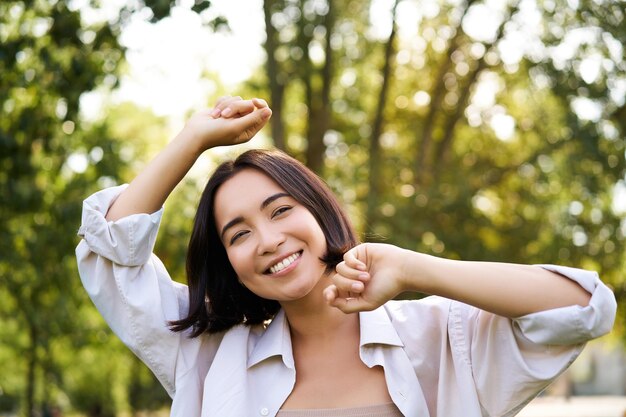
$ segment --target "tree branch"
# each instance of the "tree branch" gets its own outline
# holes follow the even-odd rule
[[[392,72],[392,62],[396,52],[395,45],[395,41],[397,34],[397,24],[396,20],[397,6],[401,0],[396,0],[392,10],[392,29],[386,44],[382,72],[382,85],[379,93],[378,104],[375,113],[369,147],[369,191],[367,199],[367,207],[365,223],[367,229],[370,231],[375,221],[377,212],[377,208],[380,197],[380,179],[381,175],[380,170],[381,154],[380,137],[383,131],[384,117],[384,110],[387,99]]]
[[[438,178],[447,159],[454,140],[454,132],[456,125],[461,118],[469,102],[472,88],[475,84],[483,70],[488,66],[485,60],[486,52],[477,62],[476,67],[467,77],[462,91],[453,114],[448,116],[445,125],[444,132],[442,138],[438,143],[434,165],[435,173],[435,178]],[[504,35],[504,29],[505,25],[518,10],[519,1],[510,8],[507,18],[503,19],[494,39],[485,49],[488,51],[494,48]]]
[[[452,61],[451,57],[454,52],[459,49],[461,40],[465,35],[462,29],[462,21],[468,10],[475,0],[467,0],[464,7],[463,13],[456,28],[456,32],[449,45],[435,79],[435,84],[431,91],[431,98],[428,110],[420,135],[417,139],[418,144],[415,159],[414,171],[416,184],[424,183],[424,176],[428,169],[432,143],[435,117],[441,109],[441,105],[445,92],[445,84],[444,80],[445,76],[450,70],[452,66]]]

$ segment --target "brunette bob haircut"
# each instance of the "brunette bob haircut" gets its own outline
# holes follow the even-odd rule
[[[186,267],[189,292],[189,316],[170,323],[171,329],[178,332],[191,328],[190,337],[197,337],[205,332],[214,333],[227,330],[239,324],[254,325],[273,318],[280,308],[278,301],[261,298],[239,283],[235,272],[229,261],[215,224],[214,199],[219,187],[243,169],[256,169],[271,178],[290,195],[312,213],[326,237],[327,251],[321,260],[330,272],[343,258],[343,254],[357,243],[351,223],[332,192],[319,177],[294,158],[275,150],[249,150],[232,161],[222,163],[210,178],[201,196],[188,248]]]

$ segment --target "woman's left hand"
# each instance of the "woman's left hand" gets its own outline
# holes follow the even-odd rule
[[[390,300],[405,290],[403,281],[404,273],[404,260],[406,250],[388,244],[367,243],[358,245],[344,254],[344,260],[336,266],[336,273],[331,277],[333,284],[324,289],[324,296],[329,305],[336,307],[346,313],[373,310]]]

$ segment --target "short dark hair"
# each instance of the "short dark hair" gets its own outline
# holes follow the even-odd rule
[[[330,272],[343,258],[343,254],[358,243],[350,221],[331,190],[318,176],[297,160],[278,150],[249,150],[238,156],[235,160],[222,163],[210,178],[203,192],[195,218],[187,253],[186,268],[190,300],[188,316],[170,323],[172,331],[182,331],[191,328],[191,337],[196,337],[205,332],[214,333],[227,330],[238,324],[259,324],[274,317],[280,307],[277,301],[259,297],[238,282],[238,278],[228,258],[216,226],[214,210],[215,195],[219,187],[243,169],[256,169],[271,178],[291,196],[310,211],[320,226],[326,238],[327,251],[321,260]]]

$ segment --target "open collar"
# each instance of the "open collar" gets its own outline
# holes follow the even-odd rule
[[[288,368],[293,368],[294,364],[290,332],[287,320],[283,309],[281,309],[272,320],[257,342],[248,358],[247,368],[250,368],[267,359],[274,356],[281,356],[284,363]],[[383,305],[375,310],[363,312],[359,312],[360,330],[360,348],[369,345],[378,344],[402,347],[404,346],[391,322],[391,321]]]
[[[294,369],[294,364],[291,340],[290,331],[286,317],[283,309],[280,309],[263,333],[254,347],[248,358],[248,362],[247,367],[250,368],[259,363],[273,356],[281,356],[284,364],[290,369]]]

